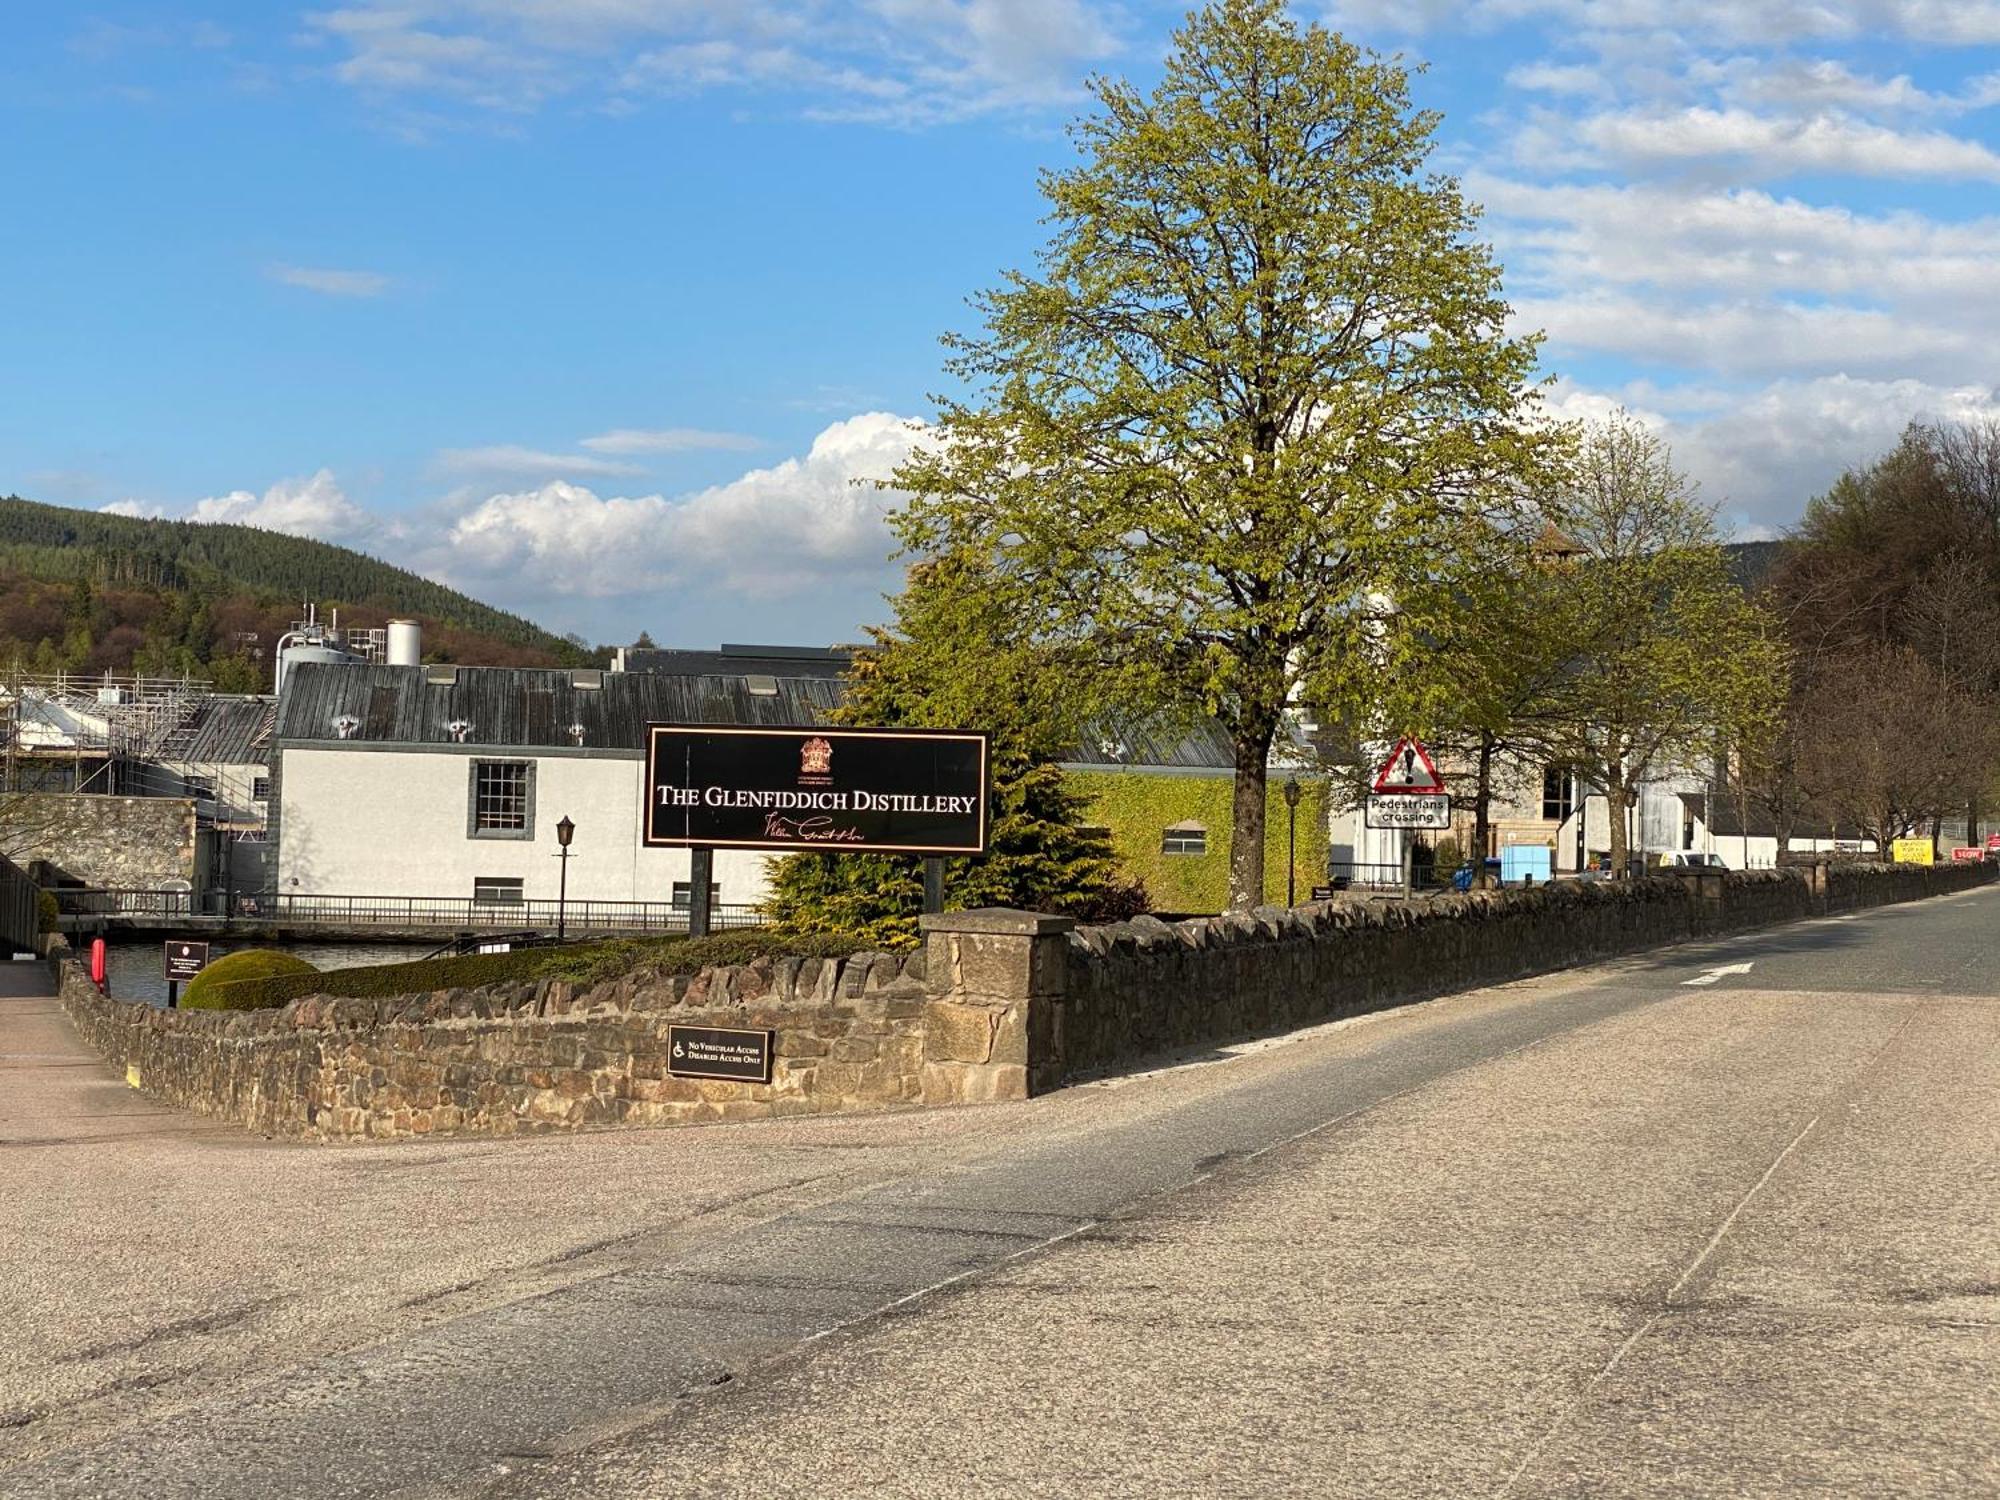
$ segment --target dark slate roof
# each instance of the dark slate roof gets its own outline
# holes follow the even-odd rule
[[[1724,838],[1743,837],[1745,832],[1741,803],[1734,795],[1724,794],[1709,797],[1701,793],[1679,793],[1680,799],[1689,812],[1706,824],[1711,835]],[[1835,836],[1835,831],[1824,819],[1801,815],[1791,829],[1791,837],[1828,839]],[[1748,837],[1776,837],[1776,824],[1768,810],[1759,806],[1753,801],[1749,809]]]
[[[762,675],[838,679],[849,666],[849,654],[835,649],[724,645],[720,651],[626,648],[625,668],[628,673],[652,673],[681,676],[694,675]]]
[[[190,727],[191,737],[170,757],[176,761],[195,764],[263,764],[267,759],[277,711],[277,698],[265,696],[213,696],[202,702]]]
[[[1081,767],[1139,767],[1232,772],[1234,765],[1233,748],[1227,735],[1216,721],[1205,719],[1181,726],[1164,719],[1149,720],[1110,714],[1091,726],[1074,756],[1064,763]]]
[[[358,744],[453,744],[452,722],[469,724],[464,744],[493,747],[570,747],[569,725],[582,724],[584,749],[640,750],[648,722],[788,725],[818,723],[839,699],[838,680],[797,674],[776,677],[776,695],[752,695],[741,668],[730,674],[597,673],[558,669],[457,667],[453,683],[430,680],[452,674],[453,668],[307,663],[289,669],[276,732],[280,741],[336,740],[335,719],[349,715],[360,722],[349,741]],[[595,679],[601,687],[578,686]]]
[[[307,662],[292,666],[277,714],[276,738],[287,742],[337,740],[335,720],[349,715],[359,722],[348,742],[373,745],[455,744],[450,725],[457,720],[470,725],[464,744],[476,747],[572,747],[569,725],[584,725],[583,748],[638,751],[648,722],[791,725],[822,722],[841,700],[844,684],[836,677],[773,673],[775,695],[752,694],[738,657],[731,673],[581,672],[565,669],[363,665]],[[1095,726],[1068,765],[1127,766],[1227,772],[1234,767],[1228,736],[1211,720],[1178,727],[1166,721],[1119,718]],[[578,680],[601,679],[602,687],[579,687]],[[455,673],[455,683],[432,682],[430,678]]]

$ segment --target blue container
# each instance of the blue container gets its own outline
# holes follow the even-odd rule
[[[1536,884],[1547,883],[1552,877],[1551,851],[1544,845],[1510,845],[1503,847],[1501,854],[1501,878],[1505,884],[1514,884],[1532,879]]]

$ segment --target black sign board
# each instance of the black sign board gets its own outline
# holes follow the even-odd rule
[[[647,846],[740,848],[765,850],[886,851],[939,855],[983,853],[987,842],[988,760],[986,735],[965,731],[689,726],[649,725],[643,841]]]
[[[205,941],[167,941],[164,945],[164,970],[166,980],[174,982],[185,982],[194,979],[209,961],[210,944]]]
[[[1334,887],[1330,885],[1315,885],[1311,891],[1311,900],[1315,902],[1330,901],[1334,895]]]
[[[774,1032],[767,1030],[717,1028],[669,1025],[669,1072],[674,1076],[768,1083],[771,1075]]]

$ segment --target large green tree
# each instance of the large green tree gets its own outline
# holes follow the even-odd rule
[[[1645,781],[1706,762],[1724,739],[1760,743],[1785,694],[1786,657],[1775,621],[1730,578],[1713,517],[1658,436],[1622,412],[1583,429],[1559,508],[1566,533],[1577,549],[1550,601],[1552,629],[1568,643],[1569,660],[1547,707],[1545,741],[1558,761],[1574,768],[1607,796],[1612,867],[1621,877],[1628,869],[1627,817]]]
[[[872,645],[857,656],[838,720],[851,724],[980,729],[990,734],[991,795],[988,854],[947,860],[945,896],[951,908],[1006,906],[1102,918],[1130,916],[1145,908],[1144,891],[1120,875],[1104,834],[1082,826],[1083,800],[1066,786],[1059,761],[1074,757],[1096,702],[1070,651],[1016,639],[980,559],[959,555],[916,564],[896,605],[895,627],[871,631]],[[776,861],[766,910],[777,927],[792,932],[839,932],[893,947],[915,941],[923,894],[921,859],[895,855],[803,853]]]
[[[1309,698],[1323,715],[1359,717],[1384,604],[1428,570],[1427,536],[1509,488],[1498,481],[1531,469],[1546,435],[1526,420],[1535,343],[1506,334],[1499,270],[1455,181],[1430,170],[1436,116],[1412,108],[1404,70],[1317,26],[1297,25],[1279,0],[1217,0],[1177,31],[1161,82],[1147,95],[1118,80],[1093,84],[1099,111],[1073,127],[1079,162],[1042,178],[1054,231],[1033,272],[1016,272],[976,301],[985,329],[949,340],[951,369],[972,394],[942,401],[938,433],[895,477],[913,497],[898,524],[916,553],[968,550],[989,558],[993,588],[1050,638],[1091,641],[1160,707],[1215,716],[1235,743],[1230,905],[1241,909],[1263,899],[1266,762],[1287,704]]]

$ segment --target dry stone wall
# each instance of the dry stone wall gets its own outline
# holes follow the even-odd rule
[[[1302,1025],[1711,934],[1969,888],[1994,877],[1991,868],[1816,868],[1473,893],[1413,903],[1343,901],[1168,924],[1152,919],[1077,930],[1070,919],[1002,909],[926,917],[927,946],[920,954],[769,960],[679,977],[644,971],[586,988],[554,980],[381,999],[308,997],[266,1012],[167,1011],[102,995],[58,944],[62,999],[77,1026],[104,1057],[141,1087],[195,1111],[282,1136],[319,1140],[527,1132],[860,1111],[1021,1098],[1153,1054]],[[676,1077],[668,1052],[672,1024],[771,1029],[774,1069],[769,1083]]]
[[[586,989],[554,980],[381,999],[306,997],[279,1009],[254,1012],[170,1011],[101,995],[75,962],[61,963],[63,1003],[96,1050],[145,1088],[187,1108],[277,1135],[322,1139],[487,1134],[876,1110],[923,1103],[923,955],[862,954],[845,960],[766,960],[684,976],[638,974]],[[765,1028],[776,1032],[769,1084],[674,1077],[668,1061],[668,1025]]]
[[[1419,903],[1334,902],[1168,924],[1149,918],[1069,933],[1065,982],[1044,1016],[1021,1023],[1050,1042],[1037,1061],[1036,1077],[1053,1081],[1111,1069],[1137,1057],[1328,1020],[1699,937],[1964,889],[1994,878],[1992,867],[1819,866],[1798,869],[1661,877],[1625,882],[1562,882],[1534,889],[1466,893]]]

